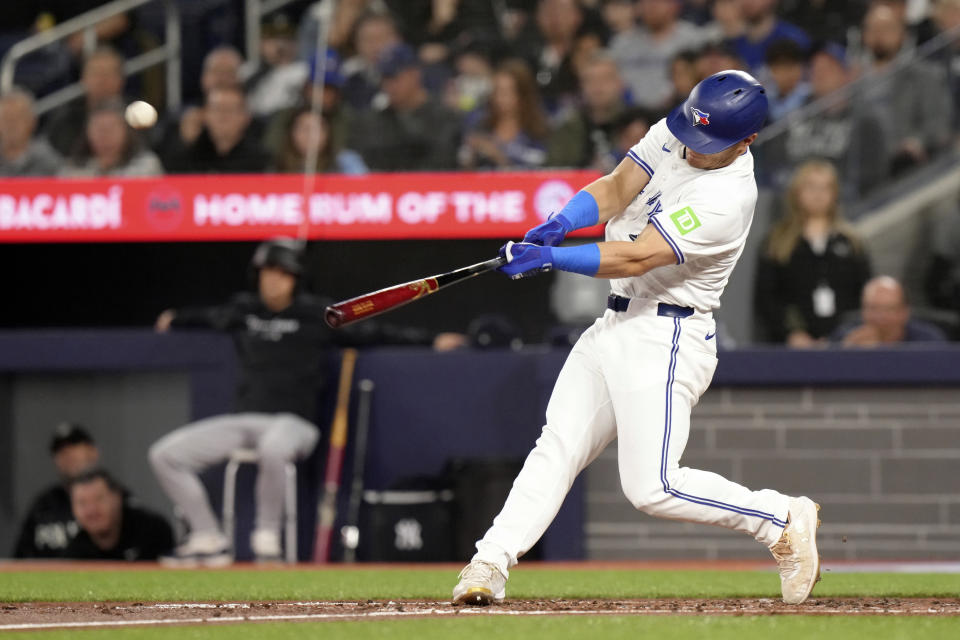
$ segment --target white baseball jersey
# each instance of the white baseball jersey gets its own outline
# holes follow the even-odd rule
[[[678,263],[654,269],[641,276],[611,280],[611,292],[625,297],[650,299],[681,306],[692,307],[703,314],[719,307],[721,294],[742,251],[752,222],[757,195],[752,156],[748,150],[730,165],[719,169],[704,170],[691,167],[684,158],[685,146],[668,131],[666,120],[662,119],[628,152],[628,156],[651,176],[649,183],[624,212],[607,222],[605,236],[607,241],[634,241],[648,224],[653,224],[673,249]]]

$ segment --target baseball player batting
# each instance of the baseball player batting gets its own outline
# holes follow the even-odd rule
[[[578,340],[561,371],[546,411],[546,425],[516,480],[501,512],[477,545],[477,553],[461,573],[452,594],[455,603],[484,605],[504,598],[509,569],[539,539],[557,513],[577,474],[616,438],[622,490],[635,508],[657,517],[717,525],[746,533],[768,547],[779,564],[783,599],[792,605],[805,601],[820,575],[816,540],[819,506],[806,497],[791,497],[769,489],[754,491],[709,472],[679,466],[688,437],[691,410],[709,385],[716,366],[716,326],[712,314],[745,244],[758,197],[750,148],[767,115],[768,103],[763,86],[745,72],[724,70],[701,81],[682,104],[653,126],[612,173],[595,181],[576,194],[561,211],[528,232],[520,243],[509,242],[500,250],[507,263],[498,269],[514,279],[556,269],[612,280],[607,311]],[[605,242],[571,247],[556,247],[568,232],[606,222]]]

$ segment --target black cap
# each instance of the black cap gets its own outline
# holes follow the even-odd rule
[[[64,447],[77,444],[87,444],[94,445],[95,441],[86,429],[81,425],[77,423],[67,422],[62,422],[56,427],[50,443],[50,454],[55,454]]]

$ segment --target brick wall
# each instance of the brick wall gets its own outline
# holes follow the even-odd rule
[[[820,554],[826,559],[957,559],[960,555],[960,391],[956,388],[833,388],[718,388],[709,390],[693,413],[691,436],[680,465],[714,471],[754,489],[773,488],[792,495],[807,494],[821,504]],[[769,557],[767,551],[747,536],[715,527],[659,520],[633,510],[620,489],[614,442],[586,471],[587,513],[585,528],[587,557],[596,559],[747,558]]]

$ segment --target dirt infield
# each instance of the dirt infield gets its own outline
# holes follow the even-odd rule
[[[928,598],[826,598],[810,600],[801,606],[790,606],[774,599],[734,599],[712,600],[697,599],[569,600],[508,600],[501,604],[483,608],[454,606],[447,602],[418,601],[278,602],[204,603],[18,603],[0,604],[0,630],[139,626],[183,624],[230,623],[280,621],[377,620],[406,617],[438,617],[488,615],[528,616],[538,615],[833,615],[942,616],[960,616],[960,599]]]

